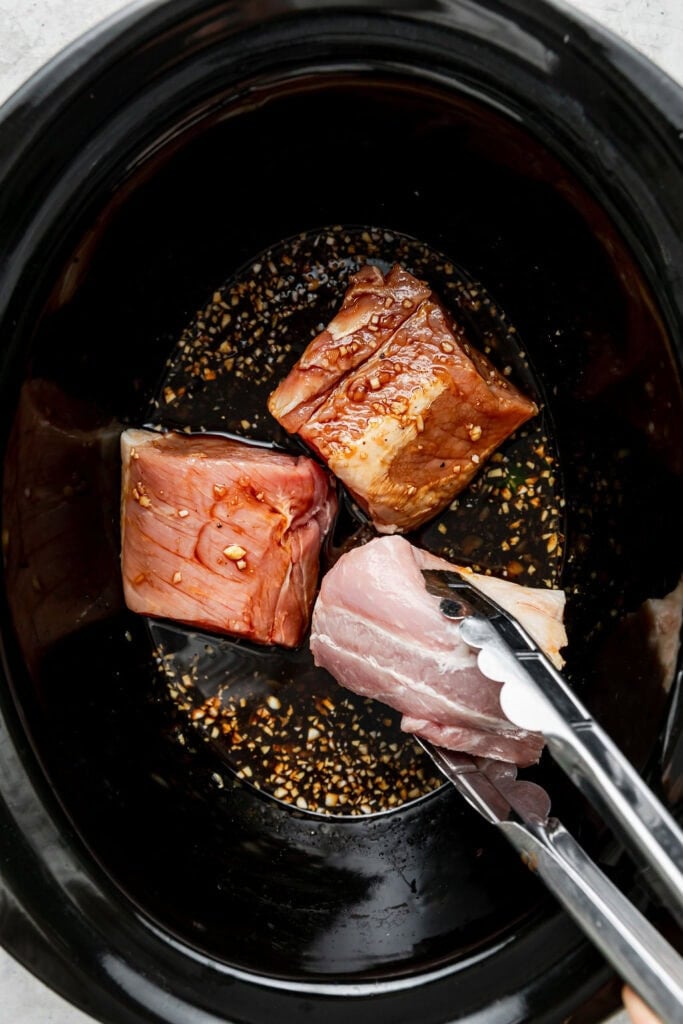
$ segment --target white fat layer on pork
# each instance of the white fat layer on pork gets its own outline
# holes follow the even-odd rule
[[[450,570],[454,568],[461,572],[473,586],[494,601],[518,620],[558,669],[563,666],[564,660],[559,651],[567,644],[567,637],[563,622],[563,618],[566,599],[564,591],[557,589],[531,588],[492,576],[484,576],[456,566],[428,552],[415,548],[414,553],[415,560],[420,569]]]
[[[379,483],[390,479],[391,467],[396,455],[412,444],[419,436],[418,424],[423,422],[434,402],[446,389],[445,382],[434,376],[428,384],[417,387],[412,391],[410,403],[410,418],[407,422],[393,414],[372,416],[368,421],[361,438],[350,432],[329,455],[327,460],[330,469],[353,492],[359,494],[371,494],[380,490]],[[373,516],[380,520],[385,514],[389,519],[394,510],[391,505],[375,501],[373,505]],[[405,496],[406,484],[399,481],[388,496],[393,503],[399,503]],[[379,532],[393,533],[397,528],[390,524],[387,529],[380,521],[377,527]],[[417,494],[429,495],[430,485],[426,483],[417,489]],[[317,424],[315,415],[310,421],[307,430],[314,434]]]
[[[467,679],[466,691],[480,690],[481,678],[473,652],[460,641],[450,651],[434,653],[411,637],[399,637],[375,623],[369,630],[358,617],[351,617],[346,621],[345,637],[355,636],[358,641],[358,649],[341,646],[330,635],[319,631],[320,625],[316,623],[316,632],[310,639],[316,663],[336,674],[334,669],[352,673],[356,684],[367,695],[389,704],[402,712],[438,720],[446,716],[450,721],[459,718],[478,728],[513,732],[517,731],[500,712],[495,715],[478,710],[458,699],[456,679],[462,684]],[[412,665],[422,668],[422,679],[407,670]],[[367,641],[373,644],[373,653],[368,653]]]

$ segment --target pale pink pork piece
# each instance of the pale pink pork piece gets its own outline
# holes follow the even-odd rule
[[[428,593],[420,569],[453,569],[451,564],[411,545],[401,537],[381,537],[345,554],[325,576],[314,608],[310,644],[316,664],[328,670],[340,684],[357,693],[382,701],[403,713],[402,728],[449,749],[524,766],[537,762],[545,742],[540,734],[520,730],[506,719],[499,702],[501,685],[485,677],[477,668],[476,653],[459,638],[459,625],[445,618],[439,610],[439,599]],[[563,663],[558,651],[567,641],[562,619],[565,599],[562,590],[531,589],[505,580],[469,573],[468,580],[516,617],[558,666]]]
[[[261,643],[297,647],[306,632],[318,581],[320,548],[337,512],[336,496],[329,475],[309,458],[292,456],[216,436],[161,435],[152,431],[128,430],[122,435],[122,572],[127,607],[143,615],[166,618]]]
[[[296,432],[341,480],[381,533],[408,532],[440,512],[470,481],[500,444],[538,410],[467,340],[464,332],[424,284],[396,265],[385,278],[377,267],[366,267],[353,278],[340,312],[311,343],[290,373],[269,398],[269,410],[288,431]]]

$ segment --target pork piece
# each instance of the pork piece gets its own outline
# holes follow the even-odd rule
[[[661,733],[671,699],[670,692],[675,683],[681,664],[681,629],[683,625],[683,577],[674,589],[663,596],[647,598],[639,607],[622,615],[606,632],[595,658],[591,697],[591,711],[609,735],[613,736],[624,753],[637,769],[644,770]],[[673,802],[683,795],[683,718],[673,715],[667,735],[663,780],[665,790]],[[677,705],[675,695],[671,707]]]
[[[299,645],[308,626],[318,580],[320,547],[336,513],[336,497],[328,474],[310,459],[286,455],[223,438],[209,436],[163,435],[148,431],[128,430],[121,437],[123,468],[122,513],[122,570],[126,603],[131,610],[146,615],[167,618],[266,644]]]
[[[323,332],[313,339],[288,375],[270,396],[268,406],[271,413],[289,433],[298,432],[308,421],[313,413],[325,400],[341,379],[364,362],[386,342],[430,293],[429,287],[396,264],[385,277],[378,267],[367,265],[353,276],[339,311]]]
[[[339,683],[355,692],[385,702],[402,713],[402,728],[449,749],[524,766],[537,762],[545,742],[540,734],[521,730],[507,720],[498,701],[502,685],[487,678],[477,668],[476,652],[459,639],[459,625],[440,614],[439,599],[427,593],[421,569],[453,569],[452,564],[417,548],[400,537],[382,537],[345,554],[324,577],[313,615],[310,645],[316,663],[329,671]],[[514,583],[471,573],[467,577],[483,592],[515,616],[559,667],[563,663],[558,651],[567,642],[563,624],[564,592],[529,588]]]
[[[341,311],[325,331],[312,341],[297,364],[269,399],[269,410],[288,431],[296,432],[346,486],[380,533],[407,532],[438,513],[467,485],[493,451],[538,409],[467,342],[463,328],[457,325],[426,286],[397,266],[384,278],[377,268],[366,268],[353,278]]]

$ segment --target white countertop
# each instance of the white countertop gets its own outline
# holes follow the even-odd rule
[[[0,0],[0,104],[4,101],[25,79],[72,40],[126,5],[119,0]],[[683,0],[573,0],[565,6],[578,8],[625,39],[683,84]],[[92,1024],[92,1019],[67,1003],[44,986],[0,948],[0,1018],[8,1024]],[[627,1019],[620,1013],[609,1024],[621,1024]]]

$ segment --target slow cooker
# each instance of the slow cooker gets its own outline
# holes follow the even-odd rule
[[[683,251],[683,92],[617,40],[554,3],[490,0],[351,2],[179,0],[126,11],[47,67],[4,107],[0,121],[3,527],[1,730],[3,945],[50,985],[104,1022],[260,1023],[269,1020],[495,1023],[598,1021],[617,1004],[616,980],[583,936],[497,836],[446,785],[370,816],[324,815],[274,800],[234,772],[223,748],[190,729],[169,693],[158,631],[125,609],[119,575],[119,434],[126,425],[187,426],[201,406],[203,426],[215,429],[205,391],[191,388],[183,408],[158,405],[180,342],[204,330],[201,312],[247,279],[256,263],[301,239],[333,238],[335,260],[352,238],[356,257],[390,259],[399,239],[436,254],[487,295],[514,328],[540,397],[557,458],[558,580],[568,593],[567,673],[591,708],[672,809],[681,797],[680,673],[671,649],[657,644],[651,604],[675,592],[681,576]],[[673,927],[641,874],[552,767],[540,766],[555,806],[596,859],[666,931]],[[465,497],[453,554],[500,569],[475,543],[482,532]],[[226,374],[219,383],[238,430],[248,387]],[[190,641],[223,654],[222,666],[256,654],[206,634]],[[276,671],[294,682],[308,671],[305,652],[288,656]],[[169,627],[162,637],[177,653],[187,641]]]

